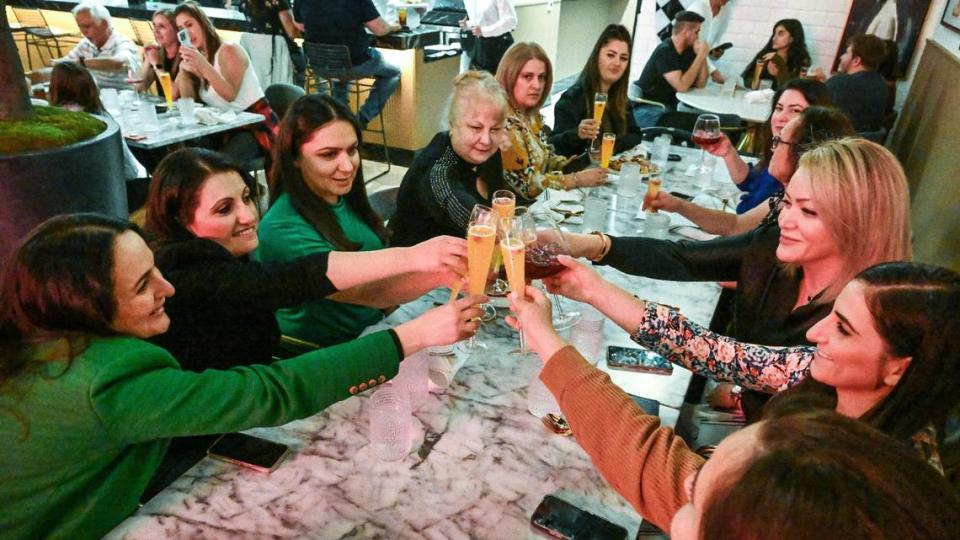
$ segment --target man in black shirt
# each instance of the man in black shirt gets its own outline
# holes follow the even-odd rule
[[[873,35],[858,35],[849,40],[846,50],[840,58],[839,72],[825,81],[835,105],[848,116],[857,132],[876,132],[881,130],[884,118],[887,112],[888,88],[884,78],[876,71],[888,52],[884,41]]]
[[[294,17],[304,28],[305,41],[318,43],[344,45],[348,47],[353,68],[347,75],[375,78],[374,87],[357,115],[363,128],[378,115],[389,97],[395,92],[400,83],[400,70],[384,61],[381,54],[370,46],[370,37],[365,30],[379,36],[402,30],[399,25],[388,23],[382,18],[371,0],[296,0],[294,4]],[[347,104],[347,83],[334,83],[334,97]]]
[[[661,43],[653,52],[636,83],[641,89],[643,99],[661,103],[669,110],[675,110],[678,102],[676,92],[684,92],[693,87],[702,88],[706,83],[708,46],[698,38],[703,17],[693,11],[681,11],[674,19],[672,36]],[[650,105],[642,105],[634,108],[634,116],[639,127],[653,127],[664,111],[661,107]]]

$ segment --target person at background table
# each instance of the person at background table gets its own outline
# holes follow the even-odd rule
[[[294,2],[293,11],[296,21],[303,25],[304,39],[308,42],[346,46],[349,50],[352,69],[346,73],[346,77],[375,78],[375,84],[357,114],[362,130],[378,115],[389,98],[399,86],[401,73],[397,67],[386,62],[380,52],[370,46],[370,36],[367,31],[378,37],[401,31],[401,25],[385,22],[371,0],[304,0]],[[347,97],[348,83],[334,81],[333,86],[333,95],[344,104],[349,104]]]
[[[828,79],[819,68],[814,70],[813,75],[818,79],[825,82],[836,105],[849,116],[857,132],[876,132],[881,130],[887,111],[888,89],[885,79],[877,70],[887,55],[887,44],[877,36],[860,34],[848,40],[846,48],[839,61],[839,71]]]
[[[960,276],[947,269],[917,263],[899,262],[883,263],[862,271],[840,291],[831,313],[807,330],[807,339],[816,346],[775,347],[745,344],[711,331],[687,320],[675,308],[641,300],[607,281],[583,265],[569,258],[562,260],[567,269],[544,283],[550,291],[594,306],[628,332],[635,342],[699,374],[765,393],[779,393],[767,407],[777,407],[777,402],[803,398],[811,408],[828,407],[848,417],[859,419],[914,448],[920,457],[943,474],[936,434],[943,434],[946,417],[960,399],[954,388],[959,384],[960,353],[951,346],[960,336]]]
[[[236,365],[268,363],[277,352],[281,334],[275,316],[276,309],[292,307],[399,275],[411,280],[444,283],[465,272],[466,242],[460,238],[438,238],[413,248],[372,251],[324,251],[282,262],[260,263],[247,258],[257,248],[259,213],[255,203],[256,183],[250,175],[227,156],[204,149],[183,149],[166,156],[153,176],[148,203],[145,229],[151,236],[157,267],[177,289],[177,294],[166,302],[165,309],[171,320],[169,331],[151,339],[170,352],[185,370],[226,369]]]
[[[859,272],[877,263],[911,259],[909,194],[904,172],[894,156],[881,146],[862,139],[850,138],[830,141],[806,152],[800,159],[800,166],[787,186],[783,204],[775,222],[771,218],[749,233],[702,242],[657,240],[643,237],[618,238],[601,235],[568,233],[567,237],[573,257],[585,256],[629,274],[676,281],[736,281],[729,334],[737,340],[765,345],[791,346],[808,344],[805,335],[812,325],[829,314],[839,290]]]
[[[513,45],[504,56],[497,71],[496,79],[504,91],[509,107],[506,119],[506,135],[503,146],[500,150],[504,178],[510,189],[516,193],[522,204],[528,204],[547,188],[566,189],[599,185],[605,182],[608,171],[598,168],[574,172],[564,173],[563,168],[583,168],[580,164],[570,163],[575,157],[568,158],[556,153],[548,141],[543,118],[539,111],[549,95],[553,77],[551,62],[542,47],[532,42],[521,42]]]
[[[250,22],[249,33],[265,34],[270,36],[269,73],[273,73],[274,62],[286,62],[288,58],[293,65],[294,77],[294,84],[301,87],[305,87],[306,77],[306,59],[302,50],[294,39],[301,37],[302,29],[295,22],[289,0],[242,0],[240,8]],[[273,36],[280,36],[284,41],[288,54],[283,54],[275,50]]]
[[[763,65],[760,80],[772,80],[772,88],[776,90],[788,81],[800,76],[801,70],[810,66],[811,59],[805,41],[805,35],[801,21],[794,19],[782,19],[776,23],[772,34],[766,45],[759,51],[745,69],[741,77],[745,88],[751,88],[755,74],[755,66],[758,61],[762,61]]]
[[[33,231],[9,260],[0,302],[0,434],[5,442],[0,468],[0,499],[5,503],[0,522],[5,538],[100,538],[138,508],[138,499],[164,455],[171,437],[221,433],[282,424],[312,415],[330,405],[395,376],[402,359],[429,345],[452,343],[475,332],[480,310],[465,303],[483,300],[474,296],[428,311],[417,319],[346,344],[265,365],[243,366],[224,371],[184,372],[168,352],[143,340],[164,332],[170,324],[163,305],[175,292],[154,265],[152,253],[135,225],[111,217],[84,214],[52,218]]]
[[[818,537],[827,529],[832,537],[858,539],[917,537],[946,540],[960,534],[956,519],[960,517],[960,499],[947,482],[900,442],[863,423],[826,410],[808,411],[791,402],[770,410],[763,421],[740,430],[723,440],[708,461],[693,452],[673,430],[660,426],[660,418],[646,414],[608,375],[590,364],[551,327],[550,303],[542,292],[528,285],[525,300],[512,296],[511,308],[515,315],[507,321],[522,326],[530,347],[544,363],[540,378],[555,396],[576,440],[609,484],[647,520],[667,531],[673,540],[766,538],[775,524],[776,538],[795,540]]]
[[[676,110],[678,104],[677,93],[687,91],[692,88],[704,88],[707,78],[707,65],[706,61],[709,50],[707,45],[698,38],[703,19],[699,14],[688,11],[682,11],[674,17],[672,36],[659,44],[654,50],[643,69],[639,78],[635,83],[641,91],[643,99],[656,102],[664,107],[642,103],[634,108],[635,123],[642,128],[655,126],[660,116],[667,110],[671,111]]]
[[[53,59],[54,63],[61,61],[70,61],[77,62],[90,69],[101,88],[128,88],[125,80],[130,72],[137,72],[140,68],[140,54],[136,44],[113,27],[112,18],[106,7],[96,2],[85,1],[75,5],[71,11],[83,36],[82,40],[61,59]],[[29,77],[33,83],[46,82],[50,76],[50,67],[30,72]]]
[[[368,251],[383,250],[385,243],[383,220],[370,206],[365,189],[359,151],[361,140],[360,129],[356,119],[347,107],[331,96],[312,94],[299,99],[291,106],[282,124],[270,178],[273,203],[261,221],[259,245],[252,256],[261,263],[288,263],[307,256],[336,251]],[[327,346],[354,339],[367,327],[383,319],[382,309],[408,302],[439,286],[451,286],[457,272],[407,273],[390,272],[389,277],[341,291],[328,297],[285,307],[277,311],[276,318],[282,333],[321,346]],[[439,244],[444,245],[450,240],[461,256],[466,244],[444,238]]]
[[[189,0],[174,9],[178,27],[187,31],[192,45],[181,45],[180,50],[181,59],[179,72],[175,81],[181,96],[197,99],[207,105],[237,112],[244,111],[264,115],[264,121],[232,133],[222,151],[247,159],[257,157],[257,145],[269,160],[278,127],[278,120],[266,99],[250,60],[243,48],[236,44],[222,41],[212,23],[200,6]]]
[[[629,83],[630,59],[632,42],[629,32],[623,25],[611,24],[606,27],[598,39],[577,81],[562,94],[554,109],[554,129],[548,140],[558,154],[567,155],[579,154],[589,149],[591,141],[605,132],[616,133],[615,153],[633,148],[641,142],[639,130],[633,117],[632,106],[627,96]],[[607,93],[607,100],[601,122],[597,123],[594,118],[594,97],[597,92]]]
[[[60,62],[52,67],[49,91],[49,105],[102,116],[112,117],[100,100],[98,86],[89,70],[77,63],[71,62]],[[125,140],[121,138],[121,143],[123,154],[123,177],[127,184],[128,204],[131,209],[139,208],[144,200],[147,171],[131,152]]]
[[[700,36],[710,50],[707,60],[707,70],[710,77],[716,84],[723,84],[726,78],[713,62],[722,57],[725,51],[715,49],[720,44],[720,38],[726,28],[729,12],[723,8],[728,4],[730,0],[697,0],[685,9],[694,12],[704,18],[701,28]]]
[[[161,9],[154,12],[152,17],[154,37],[157,43],[144,46],[144,52],[145,60],[137,77],[140,81],[134,86],[138,92],[147,92],[150,87],[155,86],[158,96],[165,97],[165,92],[155,72],[159,70],[169,73],[171,77],[171,81],[176,80],[179,70],[180,55],[175,16],[172,9]],[[175,102],[179,97],[179,90],[176,84],[172,86],[173,93],[172,98]]]
[[[465,237],[472,209],[477,204],[491,206],[493,192],[506,188],[499,150],[506,138],[504,124],[508,106],[507,98],[498,82],[488,72],[470,71],[455,77],[447,114],[449,130],[436,134],[428,145],[417,153],[399,188],[396,211],[390,222],[390,244],[396,246],[410,246],[438,235]],[[501,65],[501,70],[509,56],[509,51]]]
[[[854,131],[847,117],[840,110],[830,107],[810,106],[786,122],[778,135],[772,138],[770,157],[761,174],[753,179],[748,178],[739,184],[740,189],[752,187],[756,189],[750,196],[764,195],[763,204],[758,204],[746,212],[735,214],[721,210],[704,207],[662,191],[646,207],[678,213],[692,221],[706,232],[723,236],[730,236],[754,230],[781,202],[784,189],[796,171],[799,160],[806,151],[828,141],[854,135]],[[707,148],[712,154],[723,156],[726,163],[740,161],[735,150],[727,138]],[[767,178],[774,183],[766,187]],[[777,118],[779,124],[783,119]]]
[[[502,56],[514,42],[512,31],[517,27],[517,17],[512,0],[464,0],[464,6],[467,12],[467,17],[459,21],[464,48],[461,57],[461,73],[472,69],[486,71],[495,75]]]

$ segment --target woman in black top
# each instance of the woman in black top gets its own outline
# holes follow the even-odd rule
[[[159,69],[170,74],[172,83],[179,72],[179,41],[177,35],[177,28],[173,10],[166,8],[155,11],[152,16],[154,38],[157,43],[144,46],[145,61],[138,76],[141,81],[136,86],[137,92],[146,92],[152,84],[156,89],[158,95],[164,97],[165,93],[156,75],[156,70]],[[171,84],[173,94],[171,100],[176,100],[180,97],[177,87]]]
[[[459,75],[454,82],[454,89],[449,108],[449,132],[438,133],[426,148],[420,151],[401,182],[396,213],[390,222],[390,244],[396,246],[408,246],[442,234],[464,237],[472,209],[475,204],[490,205],[493,192],[507,187],[503,179],[503,170],[498,150],[506,137],[503,132],[508,102],[499,84],[489,73],[472,71]]]
[[[178,291],[165,305],[171,321],[170,331],[153,339],[176,357],[185,370],[199,370],[269,362],[281,337],[273,311],[323,297],[341,290],[406,272],[422,272],[422,279],[445,285],[465,270],[466,243],[461,239],[444,237],[407,250],[320,253],[285,263],[263,264],[247,260],[247,256],[257,245],[258,212],[252,197],[256,187],[252,177],[224,155],[202,149],[183,149],[168,156],[160,165],[151,183],[146,228],[154,237],[156,265]]]
[[[282,37],[289,53],[289,57],[294,67],[294,82],[297,86],[304,87],[306,76],[306,60],[300,47],[294,40],[301,36],[301,29],[294,20],[289,0],[241,0],[241,10],[247,17],[250,23],[249,32]],[[271,61],[270,72],[273,73],[273,61],[279,57],[275,48],[276,41],[271,39]]]
[[[766,45],[755,56],[742,72],[742,79],[744,86],[751,89],[755,74],[755,66],[758,61],[763,64],[760,80],[772,80],[772,89],[776,90],[790,80],[800,76],[801,70],[810,66],[811,60],[805,41],[805,35],[802,24],[798,19],[783,19],[776,23],[772,34]]]
[[[588,150],[591,141],[603,132],[612,132],[616,134],[615,151],[619,152],[632,148],[640,143],[639,127],[635,123],[627,95],[628,90],[632,41],[628,30],[620,24],[610,24],[600,35],[576,83],[562,94],[555,108],[555,122],[554,129],[548,140],[560,155],[575,155]],[[599,125],[594,119],[594,97],[597,92],[607,93],[606,107]]]

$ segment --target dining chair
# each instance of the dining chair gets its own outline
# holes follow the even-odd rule
[[[13,12],[19,25],[19,31],[23,32],[28,65],[29,69],[33,70],[33,56],[30,52],[33,47],[43,66],[44,56],[41,48],[45,48],[51,59],[63,57],[63,52],[61,46],[61,40],[80,37],[79,33],[62,29],[49,25],[40,9],[33,9],[11,6]],[[53,55],[56,49],[56,56]]]
[[[155,37],[153,31],[153,22],[144,20],[129,19],[129,21],[133,31],[135,39],[134,38],[135,43],[142,47],[143,46],[156,43]]]

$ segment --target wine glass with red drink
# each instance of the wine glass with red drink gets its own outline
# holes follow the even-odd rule
[[[531,234],[528,238],[525,253],[525,276],[527,280],[541,279],[553,276],[566,268],[556,259],[560,255],[570,255],[570,249],[560,225],[552,215],[544,213],[528,213],[533,222],[535,235]],[[582,315],[578,312],[564,310],[559,296],[552,295],[553,303],[557,310],[553,318],[553,325],[558,330],[562,330],[576,324]]]
[[[700,167],[702,167],[705,159],[705,151],[704,146],[713,145],[720,141],[722,136],[719,118],[716,114],[700,114],[695,123],[692,138],[693,142],[701,147]]]

